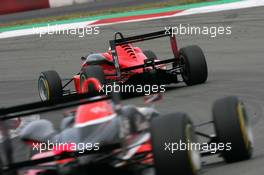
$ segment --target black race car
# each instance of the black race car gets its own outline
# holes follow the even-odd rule
[[[62,98],[60,101],[31,103],[3,109],[0,110],[1,132],[5,137],[4,149],[1,153],[1,158],[0,175],[13,174],[17,174],[18,170],[24,169],[28,175],[67,174],[141,174],[151,169],[155,170],[156,175],[170,175],[175,174],[190,175],[194,175],[198,174],[201,168],[201,162],[200,158],[204,156],[219,155],[227,162],[232,162],[250,159],[253,148],[252,133],[245,107],[242,101],[233,96],[224,98],[216,101],[213,106],[213,116],[211,121],[196,125],[194,124],[186,113],[175,112],[168,114],[162,114],[151,107],[145,107],[141,108],[129,105],[122,106],[117,95],[92,97],[87,99],[87,94],[80,95]],[[25,143],[29,143],[34,146],[44,144],[59,142],[60,144],[45,152],[39,153],[34,155],[31,160],[19,162],[12,162],[12,149],[8,135],[8,129],[6,126],[7,119],[26,116],[33,113],[39,113],[81,105],[76,109],[67,113],[61,124],[61,130],[55,130],[51,122],[43,119],[35,121],[26,126],[21,133],[20,137]],[[197,128],[207,124],[212,124],[216,131],[213,135],[200,132]],[[156,94],[145,98],[146,102],[152,102],[160,99],[160,95]],[[82,149],[79,147],[74,149],[67,146],[77,145],[82,143],[91,144],[88,148]],[[202,143],[198,141],[198,137],[202,137],[208,140]],[[67,148],[61,148],[62,142]],[[85,115],[88,111],[89,115]]]

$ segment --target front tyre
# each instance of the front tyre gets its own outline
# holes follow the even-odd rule
[[[173,113],[160,117],[154,118],[151,122],[151,135],[152,147],[154,162],[154,166],[156,171],[156,175],[173,175],[177,174],[186,175],[197,175],[201,167],[200,154],[199,150],[195,148],[190,147],[187,145],[192,145],[192,143],[197,143],[197,141],[193,126],[190,120],[186,114],[180,113]],[[171,145],[169,150],[165,150],[165,143]],[[176,148],[178,145],[178,149],[175,149],[173,153],[171,148]],[[183,147],[180,148],[180,144],[184,145],[185,143],[185,148]],[[173,147],[172,144],[176,144]]]
[[[53,99],[61,98],[63,94],[62,86],[62,82],[60,77],[56,71],[45,71],[40,74],[38,81],[38,89],[39,95],[42,101],[55,100]]]
[[[188,46],[180,49],[180,54],[179,58],[180,64],[182,67],[182,69],[181,74],[184,81],[188,86],[193,85],[204,83],[207,79],[208,75],[207,65],[206,60],[204,54],[202,50],[199,46],[193,45],[192,46]]]
[[[215,130],[219,143],[230,144],[231,149],[222,151],[222,156],[226,162],[233,162],[245,160],[250,159],[252,155],[253,149],[253,136],[250,123],[248,117],[245,107],[242,101],[234,96],[230,96],[232,97],[227,97],[216,101],[213,106],[213,119],[215,126]]]

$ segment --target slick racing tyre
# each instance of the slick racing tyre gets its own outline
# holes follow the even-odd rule
[[[144,50],[143,52],[145,56],[149,59],[152,59],[157,60],[157,57],[155,53],[151,50]]]
[[[179,58],[180,64],[182,67],[182,69],[181,74],[184,82],[188,85],[194,85],[204,83],[207,79],[208,73],[206,60],[203,52],[199,46],[193,45],[192,46],[188,46],[180,49],[180,54]]]
[[[61,98],[63,94],[62,86],[62,82],[60,77],[56,71],[52,71],[52,70],[50,71],[46,71],[41,73],[39,78],[38,81],[38,87],[39,95],[42,101],[53,100],[59,98]]]
[[[245,160],[250,159],[252,155],[253,149],[253,136],[250,124],[246,110],[243,102],[234,96],[230,96],[232,97],[227,97],[216,101],[213,106],[213,119],[215,126],[215,130],[217,138],[219,143],[230,144],[230,150],[226,150],[222,152],[223,159],[227,162],[233,162]]]
[[[160,117],[154,118],[151,122],[151,136],[152,148],[154,160],[154,164],[156,175],[173,175],[177,174],[186,175],[194,175],[198,174],[201,167],[200,154],[199,150],[192,149],[188,149],[188,144],[191,145],[191,143],[197,143],[197,140],[192,123],[186,114],[180,113],[173,113]],[[169,148],[166,147],[170,144]]]
[[[79,87],[83,88],[83,83],[86,79],[90,78],[94,78],[98,80],[102,86],[104,83],[105,85],[105,81],[106,82],[104,73],[102,67],[97,65],[92,65],[90,66],[84,67],[81,72],[80,77],[80,84],[81,86]],[[93,92],[95,91],[95,88],[93,84],[89,84],[87,88],[88,88],[88,91]]]

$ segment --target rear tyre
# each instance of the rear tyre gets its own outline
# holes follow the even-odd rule
[[[84,67],[81,72],[80,77],[80,82],[81,88],[83,87],[83,83],[86,79],[91,78],[96,78],[101,84],[102,85],[106,83],[104,82],[106,82],[104,73],[102,67],[97,65],[92,65],[90,66]],[[92,84],[87,85],[89,86],[87,87],[89,92],[93,92],[96,91],[94,85],[94,84],[90,83]]]
[[[185,83],[188,85],[194,85],[203,83],[207,80],[208,74],[207,65],[205,57],[203,52],[199,46],[193,45],[191,46],[185,47],[181,49],[180,50],[180,55],[179,57],[180,63],[183,67],[181,74]]]
[[[248,117],[245,107],[242,101],[240,101],[237,97],[231,96],[232,97],[227,97],[216,101],[213,106],[213,118],[215,125],[215,130],[219,143],[230,144],[231,149],[223,151],[222,154],[223,157],[226,162],[233,162],[245,160],[250,159],[252,155],[253,149],[253,135],[251,129],[250,123]]]
[[[151,50],[146,50],[142,52],[144,53],[144,54],[148,59],[152,59],[157,60],[157,57],[155,53]]]
[[[60,77],[58,73],[56,71],[52,71],[52,70],[50,71],[46,71],[41,73],[38,80],[38,87],[39,95],[42,101],[53,100],[59,98],[61,98],[63,94],[62,86],[62,82]]]
[[[154,160],[154,166],[156,171],[156,175],[169,175],[182,174],[194,175],[198,174],[199,170],[201,166],[200,155],[199,150],[184,148],[183,146],[180,150],[180,143],[185,144],[185,145],[197,142],[196,136],[194,132],[193,126],[190,120],[186,114],[180,113],[172,113],[174,114],[169,114],[165,116],[161,117],[154,118],[151,122],[151,134],[152,148]],[[170,144],[176,143],[173,147],[176,149],[176,145],[179,148],[172,153],[171,150],[166,149],[165,143]]]

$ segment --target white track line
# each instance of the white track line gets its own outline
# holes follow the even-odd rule
[[[188,9],[182,12],[178,13],[172,16],[184,16],[198,14],[208,13],[224,11],[231,10],[247,8],[257,7],[262,6],[264,6],[264,0],[245,0],[243,1],[230,3],[224,4],[215,5],[202,7]]]
[[[50,8],[58,7],[67,6],[73,5],[75,4],[79,4],[91,2],[93,2],[96,0],[49,0],[49,4]]]

